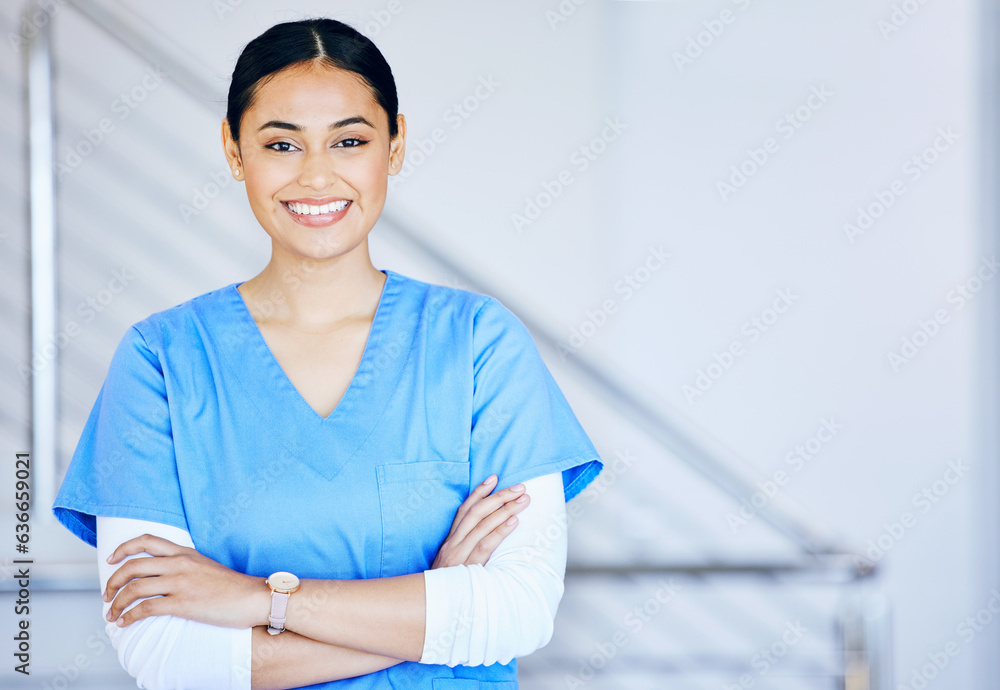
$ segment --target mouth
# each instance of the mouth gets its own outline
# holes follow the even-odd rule
[[[338,199],[319,205],[297,202],[281,201],[282,205],[296,222],[313,227],[331,224],[340,220],[346,213],[352,202],[345,199]]]

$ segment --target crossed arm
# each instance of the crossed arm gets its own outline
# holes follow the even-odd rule
[[[307,579],[289,601],[285,633],[273,637],[265,631],[271,596],[262,579],[239,574],[196,552],[183,529],[161,539],[146,536],[126,541],[113,551],[111,564],[101,564],[102,584],[111,603],[104,604],[113,622],[120,614],[126,626],[107,625],[124,667],[146,687],[196,687],[191,680],[206,682],[209,670],[191,662],[198,649],[213,649],[215,658],[228,653],[233,662],[225,670],[214,660],[212,687],[290,688],[371,673],[406,660],[449,665],[491,663],[530,653],[549,640],[565,567],[565,524],[561,474],[556,473],[525,482],[525,492],[532,495],[531,505],[514,503],[508,489],[488,496],[492,486],[478,488],[461,507],[431,571],[397,577],[354,581]],[[117,540],[103,531],[110,519],[99,518],[98,547],[102,554]],[[547,533],[562,536],[540,546],[538,538],[554,520],[560,527]],[[171,673],[187,674],[186,683],[170,681]],[[505,520],[519,511],[517,530]],[[488,634],[485,620],[501,623]],[[131,555],[125,566],[117,561]],[[171,634],[162,626],[175,625]]]

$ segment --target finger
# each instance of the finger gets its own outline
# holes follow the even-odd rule
[[[523,494],[525,489],[524,484],[519,484],[496,492],[473,505],[460,523],[456,532],[461,539],[467,536],[475,526],[479,524],[484,518],[499,509],[505,504],[515,500]]]
[[[465,502],[470,505],[461,517],[457,517],[446,540],[449,550],[449,561],[456,557],[459,562],[465,562],[477,542],[467,539],[469,534],[484,518],[502,507],[506,501],[515,499],[523,493],[524,485],[520,484],[497,492],[487,497],[476,496],[476,490]]]
[[[104,601],[109,601],[114,598],[115,593],[133,579],[161,575],[168,572],[170,564],[163,558],[145,557],[147,558],[138,558],[127,561],[110,576],[106,585],[103,595]]]
[[[470,552],[475,549],[476,545],[491,532],[528,506],[531,498],[525,494],[514,501],[508,502],[492,513],[481,520],[467,535],[466,540],[470,546]]]
[[[457,558],[461,563],[480,562],[469,560],[479,547],[482,539],[495,529],[502,525],[515,514],[522,511],[528,504],[530,500],[525,493],[523,502],[519,499],[505,504],[479,522],[460,541],[456,538],[452,540],[451,550],[451,558]],[[485,555],[486,559],[492,552],[492,548]]]
[[[109,621],[115,621],[131,605],[138,600],[150,597],[166,595],[170,583],[163,578],[157,577],[135,579],[120,589],[110,607],[106,617]]]
[[[497,475],[494,474],[489,476],[486,480],[477,486],[469,496],[460,506],[456,514],[455,520],[453,522],[453,528],[459,524],[472,506],[490,494],[497,480]]]
[[[517,498],[524,492],[525,488],[523,483],[497,491],[473,503],[461,521],[464,525],[463,533],[466,534],[487,515],[492,513],[504,504]]]
[[[188,548],[182,547],[173,542],[161,537],[148,534],[144,534],[124,542],[117,547],[108,558],[107,562],[112,564],[127,556],[145,552],[152,556],[174,555]]]
[[[154,616],[172,614],[169,598],[161,596],[155,596],[139,603],[119,616],[116,620],[116,625],[123,627],[142,619]]]
[[[501,542],[513,532],[518,522],[517,516],[512,516],[484,536],[472,551],[469,558],[466,563],[468,565],[476,564],[485,565]]]
[[[488,495],[497,479],[496,475],[491,475],[487,479],[476,487],[459,507],[448,534],[447,538],[451,538],[454,534],[470,508],[474,503]]]

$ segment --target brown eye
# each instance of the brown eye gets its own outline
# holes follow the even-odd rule
[[[357,148],[369,142],[363,139],[355,138],[350,138],[343,140],[334,146],[346,148]]]

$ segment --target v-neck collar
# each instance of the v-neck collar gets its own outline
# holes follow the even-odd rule
[[[405,313],[397,316],[392,313],[402,290],[402,276],[390,270],[382,270],[386,277],[360,362],[345,392],[329,415],[323,418],[308,403],[291,381],[272,353],[238,289],[241,282],[230,283],[220,294],[230,315],[225,326],[234,329],[233,347],[226,352],[230,368],[271,433],[283,435],[289,452],[307,463],[329,480],[336,475],[372,432],[408,359],[409,347],[391,349],[397,356],[381,356],[391,329],[403,328],[404,337],[413,337],[406,327],[416,315]]]
[[[325,418],[316,412],[289,378],[269,347],[238,288],[242,283],[233,283],[231,287],[238,301],[238,312],[251,332],[249,337],[253,347],[261,353],[275,379],[275,385],[298,403],[297,407],[302,409],[302,414],[313,414],[321,424],[328,422],[340,414],[341,404],[348,396],[356,394],[358,388],[364,387],[370,377],[359,376],[371,366],[366,366],[374,348],[373,340],[377,340],[382,330],[380,320],[384,311],[384,298],[391,279],[389,272],[382,270],[386,276],[376,308],[360,362],[349,384],[334,409]]]

